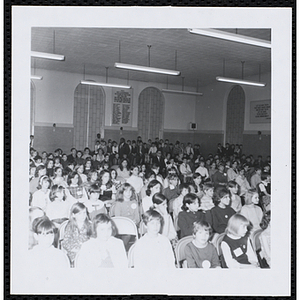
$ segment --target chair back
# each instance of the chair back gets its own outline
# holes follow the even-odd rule
[[[136,239],[138,239],[138,233],[136,224],[130,219],[125,217],[117,216],[113,217],[112,218],[112,219],[116,226],[119,235],[132,235],[136,236]]]
[[[59,230],[58,247],[60,250],[61,248],[61,243],[64,238],[65,230],[67,225],[69,221],[70,220],[67,220],[65,221],[60,225]]]
[[[250,238],[254,252],[256,252],[261,249],[261,245],[260,242],[259,237],[261,234],[263,230],[264,229],[257,229],[257,230],[253,232],[250,236]]]
[[[143,236],[147,231],[145,223],[142,221],[141,221],[139,226],[139,230],[140,236]]]
[[[175,248],[175,252],[176,262],[178,268],[181,268],[181,262],[186,259],[185,253],[185,249],[186,245],[192,241],[193,240],[193,236],[191,235],[192,236],[187,236],[179,240]]]
[[[214,244],[217,250],[218,256],[219,254],[219,258],[222,254],[221,245],[223,239],[225,235],[225,233],[222,233],[218,235],[215,241],[215,244]]]
[[[134,243],[130,248],[128,252],[128,267],[130,268],[134,268],[134,251],[136,243]]]

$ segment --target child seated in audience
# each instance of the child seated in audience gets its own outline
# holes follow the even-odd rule
[[[171,244],[168,238],[164,236],[159,233],[163,224],[163,218],[156,210],[150,209],[144,213],[143,217],[143,221],[145,225],[147,231],[145,235],[140,238],[136,243],[134,251],[134,267],[138,269],[156,269],[175,268],[175,260],[174,255]]]
[[[45,214],[43,210],[41,208],[37,207],[30,207],[29,212],[29,241],[28,248],[29,250],[33,248],[36,244],[37,246],[37,241],[34,236],[33,226],[32,228],[32,226],[35,219],[40,218],[45,216]]]
[[[201,202],[200,209],[202,209],[203,211],[207,211],[211,209],[215,206],[213,202],[213,198],[214,189],[213,184],[208,182],[203,185],[204,196],[201,198],[200,199],[200,204]]]
[[[54,172],[54,178],[52,180],[53,185],[58,185],[62,186],[67,187],[67,184],[64,180],[63,173],[63,169],[60,167],[55,167]]]
[[[116,198],[116,189],[114,185],[111,180],[111,176],[109,170],[102,170],[99,175],[100,185],[99,183],[100,189],[100,195],[99,199],[105,202],[106,203],[113,203]]]
[[[237,195],[238,191],[238,184],[234,181],[229,181],[228,184],[228,188],[230,192],[231,202],[231,207],[238,213],[239,213],[242,207],[241,199],[240,196]]]
[[[239,214],[235,214],[229,219],[227,228],[226,229],[226,234],[223,239],[221,243],[222,254],[227,268],[259,268],[257,257],[253,249],[249,238],[247,232],[250,224],[248,220],[243,216]]]
[[[232,215],[236,214],[235,213],[234,209],[230,207],[230,196],[229,191],[224,187],[220,186],[216,188],[215,187],[213,198],[215,205],[211,210],[206,213],[206,219],[208,223],[210,223],[213,229],[216,233],[220,234],[224,232],[227,226],[228,221]]]
[[[123,242],[121,240],[114,237],[117,231],[115,225],[109,216],[105,214],[98,214],[93,220],[93,226],[95,237],[83,244],[77,258],[76,263],[76,268],[83,268],[92,270],[100,268],[127,268],[128,266],[127,257]]]
[[[166,197],[168,200],[168,209],[171,216],[173,215],[173,204],[174,200],[178,197],[180,193],[178,185],[179,179],[177,175],[175,174],[169,174],[166,179],[167,179],[168,183],[168,187],[164,188],[162,192]]]
[[[212,229],[210,224],[205,221],[200,221],[193,224],[193,241],[188,244],[185,248],[185,254],[188,268],[220,268],[220,263],[218,255],[215,247],[209,240],[212,234]]]
[[[26,261],[28,263],[29,271],[36,274],[40,274],[43,272],[58,272],[61,270],[69,268],[70,266],[67,256],[62,251],[58,249],[53,246],[54,239],[54,235],[56,230],[54,223],[50,221],[47,217],[41,217],[35,219],[32,225],[34,236],[38,244],[32,248],[28,253]]]
[[[135,165],[131,167],[131,176],[125,181],[128,183],[134,188],[137,195],[139,195],[142,188],[144,184],[142,179],[139,175],[139,167]]]
[[[193,176],[193,180],[195,188],[195,192],[196,194],[199,198],[200,200],[204,195],[204,191],[203,193],[201,182],[202,184],[202,175],[201,177],[200,173],[194,173]]]
[[[199,199],[195,194],[189,193],[188,194],[184,196],[182,208],[183,211],[180,212],[178,216],[178,226],[181,232],[180,233],[180,237],[182,238],[186,236],[192,235],[193,231],[193,226],[194,222],[200,221],[204,221],[205,219],[205,214],[201,211],[199,209]]]
[[[153,195],[159,192],[159,194],[162,190],[162,186],[160,182],[158,180],[154,179],[151,181],[150,181],[147,187],[146,194],[147,196],[143,198],[142,199],[142,206],[143,212],[145,212],[150,209],[153,205],[152,199]]]
[[[100,189],[99,185],[95,183],[96,184],[91,185],[89,191],[89,200],[87,200],[84,204],[86,207],[88,211],[90,219],[93,220],[93,219],[97,214],[102,213],[107,213],[105,206],[103,201],[99,200],[100,193]]]
[[[39,180],[42,176],[46,175],[46,167],[42,165],[36,167],[35,175],[32,179],[29,184],[29,192],[32,194],[36,191],[38,190]]]
[[[46,209],[50,199],[49,200],[49,195],[50,191],[49,188],[51,184],[51,182],[48,176],[47,175],[43,175],[45,176],[40,177],[38,188],[39,189],[35,192],[33,194],[31,206],[34,206],[39,207],[44,211],[46,211]]]
[[[239,187],[239,196],[244,196],[247,191],[251,188],[249,183],[245,175],[245,169],[243,168],[242,167],[239,171],[239,173],[235,180]]]
[[[87,241],[91,237],[92,233],[92,225],[89,219],[87,209],[83,203],[77,202],[71,208],[69,220],[68,224],[66,226],[64,234],[64,238],[62,242],[62,246],[67,252],[67,254],[72,264],[73,264],[75,258],[83,243]]]
[[[262,173],[261,177],[261,181],[257,186],[258,194],[259,192],[260,203],[264,211],[269,210],[270,210],[270,204],[271,200],[270,187],[269,187],[271,180],[271,175],[268,173]]]
[[[260,228],[260,223],[262,219],[263,215],[262,209],[258,206],[259,202],[259,199],[257,191],[255,189],[251,189],[246,193],[245,198],[245,204],[241,209],[240,214],[246,217],[251,223],[253,227],[253,231],[254,231]]]
[[[114,204],[114,207],[110,210],[112,211],[112,215],[117,216],[121,216],[126,217],[132,220],[135,224],[139,224],[140,220],[139,208],[137,200],[137,197],[134,188],[128,183],[124,183],[119,189],[117,194],[116,201]]]
[[[167,237],[171,242],[175,240],[177,240],[177,234],[171,217],[167,210],[167,198],[161,193],[156,193],[152,198],[154,211],[155,210],[160,213],[163,218],[164,221],[161,234]]]
[[[264,231],[260,234],[259,238],[261,245],[261,249],[260,256],[265,259],[269,267],[271,267],[271,237],[270,218],[270,211],[267,211],[264,215],[260,224],[260,226],[263,230]]]
[[[79,177],[78,173],[74,171],[69,174],[67,180],[68,187],[67,188],[69,192],[70,196],[71,196],[80,202],[86,202],[88,198],[86,192],[85,188],[82,186],[82,182],[81,177]]]
[[[186,194],[187,195],[190,191],[189,184],[187,183],[183,183],[179,185],[179,191],[180,195],[173,201],[173,207],[172,212],[173,210],[173,216],[175,228],[177,231],[179,230],[178,225],[178,216],[182,209],[183,200]]]
[[[49,200],[50,199],[46,209],[46,213],[47,217],[55,223],[60,224],[64,221],[68,219],[70,212],[70,207],[75,203],[69,199],[65,199],[67,198],[65,194],[65,189],[63,186],[53,185],[50,190]]]

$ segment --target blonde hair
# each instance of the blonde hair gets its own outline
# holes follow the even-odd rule
[[[226,230],[226,234],[230,234],[237,235],[238,233],[238,231],[241,225],[245,225],[248,227],[248,231],[249,229],[250,223],[248,219],[242,215],[240,214],[235,214],[229,219]]]
[[[256,189],[250,189],[250,191],[249,189],[245,195],[245,204],[248,205],[252,204],[252,199],[255,194],[259,194],[258,193],[256,190]]]

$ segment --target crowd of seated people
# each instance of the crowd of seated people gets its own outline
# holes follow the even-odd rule
[[[216,153],[203,156],[199,144],[184,144],[177,141],[173,144],[158,138],[143,143],[141,136],[132,141],[121,138],[119,143],[111,140],[106,141],[97,135],[94,150],[86,148],[82,151],[74,148],[67,154],[59,148],[52,153],[44,151],[40,155],[31,145],[30,150],[29,173],[29,247],[32,259],[39,257],[41,263],[56,258],[62,261],[62,257],[68,258],[69,266],[79,268],[118,267],[128,267],[129,253],[133,252],[134,268],[172,268],[183,266],[175,258],[176,249],[183,238],[190,237],[190,241],[185,248],[185,266],[192,268],[247,268],[270,267],[270,257],[271,161],[269,155],[264,162],[260,155],[256,159],[251,155],[244,155],[242,145],[217,145]],[[138,230],[138,237],[131,234],[120,234],[114,220],[115,217],[123,217],[130,220]],[[250,242],[250,237],[260,229],[261,250],[258,255]],[[216,242],[221,235],[223,240],[219,246]],[[64,267],[66,263],[59,263],[60,267]]]

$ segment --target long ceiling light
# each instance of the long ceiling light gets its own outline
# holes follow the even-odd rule
[[[199,96],[203,96],[203,93],[191,92],[187,91],[173,90],[165,89],[160,90],[164,93],[168,93],[181,94],[192,95]]]
[[[216,38],[223,39],[235,42],[253,45],[256,46],[268,48],[271,48],[271,43],[270,41],[254,38],[247,36],[236,34],[226,32],[218,30],[210,29],[188,29],[189,32],[195,34],[203,35]]]
[[[51,53],[47,53],[41,52],[31,51],[31,56],[34,57],[47,59],[63,61],[65,58],[65,56],[63,55],[55,54]]]
[[[116,62],[114,66],[117,68],[122,69],[137,71],[147,72],[161,74],[177,76],[180,75],[180,71],[164,69],[156,68],[151,67],[143,66],[128,64],[120,63]]]
[[[252,81],[239,79],[230,78],[219,76],[217,76],[216,79],[217,81],[231,83],[240,84],[256,86],[261,87],[265,87],[266,85],[266,83]]]
[[[128,85],[123,85],[113,84],[105,83],[95,82],[91,81],[81,80],[80,84],[91,85],[97,86],[112,87],[127,89],[129,89],[132,87]]]
[[[44,78],[41,76],[35,75],[31,75],[30,79],[41,80]]]

